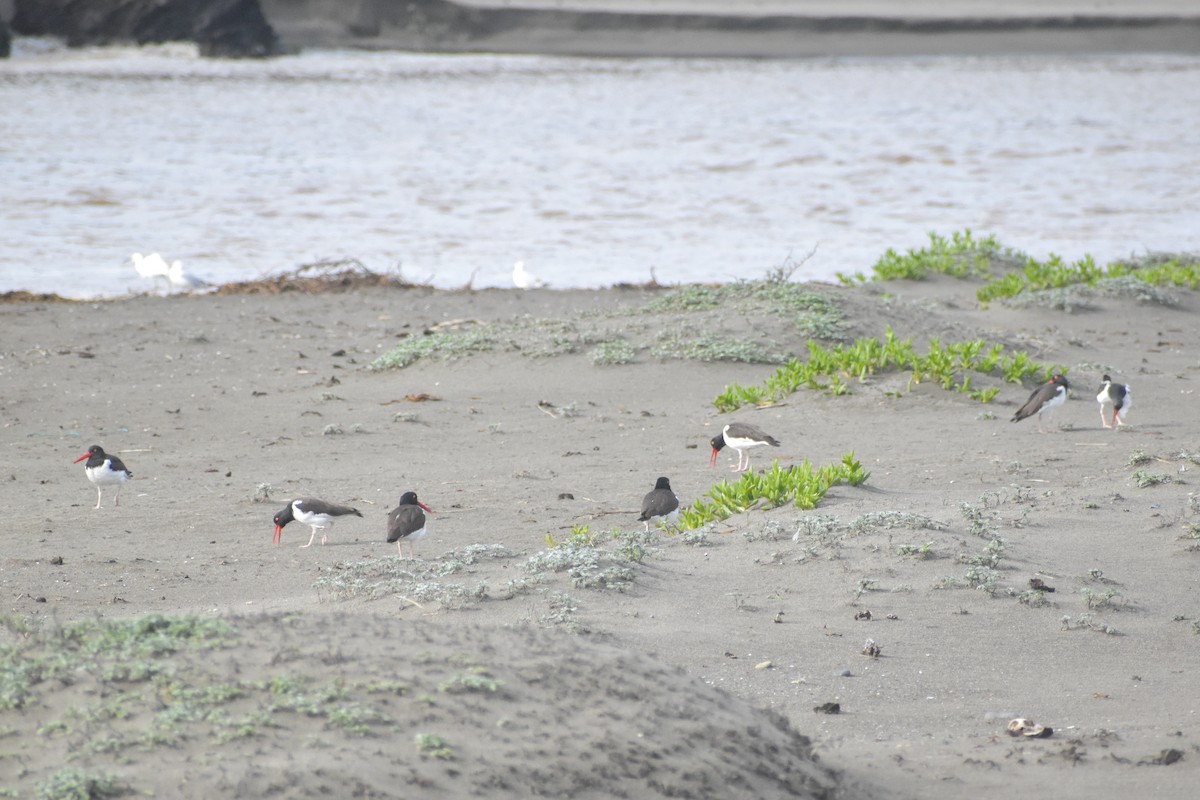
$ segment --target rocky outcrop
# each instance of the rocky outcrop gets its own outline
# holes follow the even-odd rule
[[[174,41],[195,41],[203,55],[222,57],[263,57],[279,53],[278,39],[264,16],[257,0],[16,0],[12,28],[19,35],[44,35],[61,37],[71,46],[135,43],[140,44]]]

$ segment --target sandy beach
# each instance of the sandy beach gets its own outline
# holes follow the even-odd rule
[[[0,580],[6,618],[0,645],[24,653],[25,683],[7,671],[0,706],[0,789],[27,797],[68,768],[156,796],[421,796],[943,798],[1032,796],[1189,798],[1200,774],[1196,468],[1196,294],[1173,289],[1170,304],[1086,292],[1069,313],[1042,305],[978,307],[974,282],[940,278],[921,282],[801,287],[820,326],[765,288],[714,308],[695,304],[695,288],[627,287],[601,291],[354,289],[344,292],[133,297],[97,303],[3,303]],[[1010,418],[1034,387],[978,376],[975,387],[1000,390],[987,405],[898,371],[848,377],[845,395],[801,390],[769,406],[719,414],[712,402],[729,384],[760,385],[783,355],[803,354],[811,336],[826,344],[883,335],[886,327],[918,346],[981,338],[1068,368],[1073,393],[1045,433]],[[662,474],[686,506],[729,477],[733,454],[708,467],[709,439],[730,420],[750,421],[781,440],[781,448],[751,451],[751,466],[835,463],[851,451],[871,475],[862,487],[834,486],[815,511],[759,507],[697,532],[641,531],[640,500]],[[73,668],[50,669],[44,634],[60,626],[113,625],[157,614],[225,624],[219,643],[158,655],[139,680],[125,650],[89,656]],[[364,516],[338,520],[323,547],[295,522],[273,548],[271,515],[299,495],[356,506]],[[409,489],[435,511],[414,562],[385,542],[386,514]],[[106,491],[102,510],[77,458],[93,443],[120,457],[133,473],[116,506]],[[453,333],[470,345],[450,359],[431,354],[397,370],[368,367],[394,346]],[[1131,385],[1136,400],[1123,428],[1102,429],[1095,397],[1103,372]],[[1016,716],[1053,728],[1049,738],[1010,738],[1004,728]],[[572,540],[592,536],[585,565],[560,563]],[[204,706],[186,687],[210,686]]]

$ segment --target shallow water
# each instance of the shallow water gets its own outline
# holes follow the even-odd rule
[[[1036,255],[1113,259],[1148,250],[1200,250],[1200,58],[1168,56],[874,59],[792,61],[579,59],[316,51],[263,62],[201,60],[189,46],[63,50],[40,40],[18,40],[14,59],[0,63],[0,291],[18,288],[77,296],[118,295],[148,287],[127,262],[131,252],[159,252],[212,281],[234,280],[344,257],[443,287],[505,285],[514,260],[557,287],[595,287],[625,281],[681,282],[751,278],[816,250],[795,272],[799,279],[867,269],[887,249],[921,246],[929,233],[971,229]]]

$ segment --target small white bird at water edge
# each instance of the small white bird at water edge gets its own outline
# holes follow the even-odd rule
[[[206,281],[192,274],[184,272],[181,261],[175,260],[170,266],[167,273],[167,277],[171,285],[187,291],[209,287],[212,285]]]
[[[527,272],[522,261],[518,261],[513,264],[512,280],[515,286],[520,289],[537,288],[542,288],[547,286],[546,282],[535,276]]]
[[[131,255],[130,260],[139,276],[154,280],[156,284],[159,278],[163,279],[168,289],[170,288],[169,267],[161,255],[157,253],[151,253],[148,257],[136,252]]]

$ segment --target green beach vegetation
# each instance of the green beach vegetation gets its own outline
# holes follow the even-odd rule
[[[871,269],[871,276],[838,274],[839,281],[848,286],[891,280],[923,280],[932,273],[943,274],[962,279],[970,278],[984,281],[975,294],[980,305],[1042,290],[1081,287],[1095,288],[1109,281],[1133,280],[1151,286],[1167,286],[1197,288],[1200,284],[1200,256],[1192,254],[1151,254],[1142,258],[1099,265],[1088,255],[1070,263],[1052,253],[1044,261],[1002,245],[991,235],[978,238],[969,229],[943,237],[931,231],[928,245],[901,253],[889,248]]]
[[[933,381],[947,390],[955,390],[983,403],[989,403],[1000,390],[993,387],[980,389],[972,386],[972,373],[984,376],[999,375],[1007,382],[1019,383],[1028,378],[1046,381],[1056,372],[1066,373],[1065,366],[1042,364],[1034,361],[1025,350],[1007,354],[1003,345],[987,342],[981,339],[943,344],[937,339],[930,339],[924,354],[916,352],[910,339],[898,340],[889,326],[882,341],[875,338],[860,338],[850,345],[837,345],[829,349],[808,341],[808,360],[793,359],[780,367],[759,386],[745,387],[731,383],[713,402],[719,411],[728,412],[746,405],[767,405],[803,388],[828,392],[836,396],[850,393],[849,381],[863,382],[878,372],[910,370],[909,388],[924,381]]]

